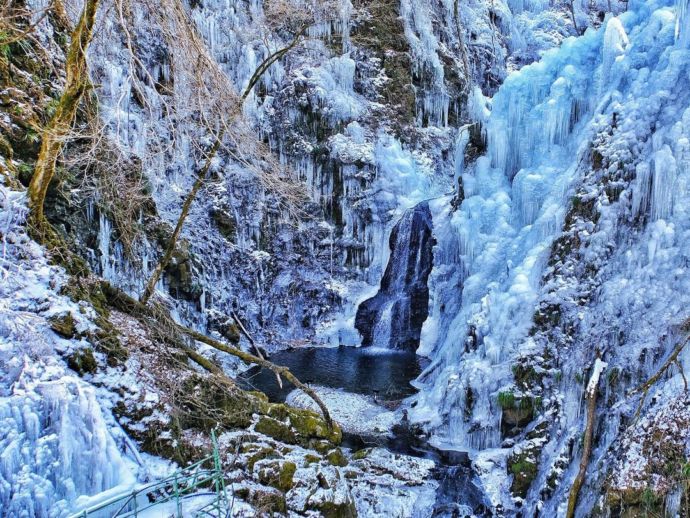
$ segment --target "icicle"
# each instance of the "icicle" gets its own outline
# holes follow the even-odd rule
[[[676,161],[669,147],[665,144],[664,147],[655,153],[652,162],[652,184],[651,207],[651,214],[653,219],[664,219],[669,217],[673,211],[673,201],[674,185],[676,177]]]
[[[690,42],[690,0],[676,0],[676,22],[675,33],[676,39],[686,44]]]

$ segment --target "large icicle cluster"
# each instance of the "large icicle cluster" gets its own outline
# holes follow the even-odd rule
[[[579,72],[598,60],[602,32],[590,31],[583,38],[566,40],[561,49],[550,51],[543,60],[509,76],[493,100],[493,111],[485,127],[488,143],[488,154],[478,159],[473,169],[463,174],[464,200],[459,210],[455,212],[443,198],[436,203],[435,233],[439,242],[432,282],[433,299],[431,316],[425,327],[422,352],[434,358],[424,382],[433,381],[435,390],[424,389],[413,415],[421,421],[427,420],[426,409],[443,408],[442,414],[435,414],[433,425],[444,429],[438,439],[449,445],[481,449],[498,445],[500,410],[495,403],[495,395],[510,372],[506,362],[530,326],[533,307],[537,297],[545,256],[564,216],[566,196],[577,165],[570,163],[582,139],[581,120],[592,108],[597,93],[593,76]],[[467,389],[474,391],[474,422],[463,423]]]
[[[541,61],[510,75],[491,102],[492,114],[484,125],[489,152],[462,175],[465,199],[457,212],[443,202],[435,205],[434,227],[438,242],[432,279],[432,315],[424,329],[422,351],[434,359],[420,381],[421,392],[410,415],[433,430],[438,444],[479,450],[510,445],[500,430],[508,394],[520,400],[541,401],[551,414],[548,421],[555,429],[549,440],[533,462],[541,468],[526,502],[549,515],[567,498],[567,483],[540,493],[548,482],[574,476],[573,470],[563,473],[563,461],[583,425],[580,410],[584,387],[576,381],[593,362],[595,349],[602,351],[612,373],[626,372],[616,386],[604,388],[613,400],[650,376],[678,337],[677,327],[687,316],[690,288],[686,269],[690,168],[689,139],[690,96],[684,86],[690,78],[690,56],[682,25],[688,18],[680,3],[651,1],[631,2],[628,13],[606,20],[604,27],[564,41],[560,49],[545,53]],[[611,410],[594,456],[600,459],[617,436],[627,405]],[[531,358],[534,395],[524,378],[516,385],[520,359]],[[552,243],[565,223],[570,232],[552,250]],[[671,381],[660,390],[678,391],[678,381]],[[550,365],[554,381],[540,382]],[[544,319],[538,308],[550,308]],[[541,329],[552,329],[549,340]],[[687,367],[690,354],[681,358]],[[507,450],[496,450],[497,459]]]
[[[90,324],[81,314],[89,316],[90,308],[78,306],[56,292],[65,280],[59,269],[48,264],[42,250],[25,234],[23,225],[26,214],[26,201],[23,193],[0,188],[0,214],[2,257],[0,265],[0,506],[3,516],[66,516],[79,502],[79,497],[124,489],[136,482],[137,466],[123,454],[124,435],[107,412],[103,412],[94,388],[70,371],[58,354],[80,345],[59,337],[50,327],[50,319],[68,313],[76,316],[78,329],[85,331]]]

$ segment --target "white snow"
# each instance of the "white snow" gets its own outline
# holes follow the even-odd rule
[[[25,233],[23,225],[26,209],[25,195],[0,186],[0,221],[2,225],[3,261],[0,267],[0,437],[0,506],[5,516],[57,517],[66,515],[80,504],[82,497],[129,488],[135,483],[140,469],[124,435],[108,411],[103,409],[93,386],[78,377],[68,369],[58,353],[80,345],[63,339],[50,330],[48,317],[70,312],[83,331],[90,326],[88,319],[94,312],[87,306],[77,305],[58,293],[66,278],[60,269],[49,264],[43,252]]]
[[[389,435],[393,425],[400,421],[402,415],[398,412],[390,411],[376,403],[372,397],[358,394],[348,393],[341,390],[318,386],[313,386],[312,389],[317,393],[329,410],[333,419],[341,426],[344,431],[364,436]],[[316,411],[320,411],[315,402],[300,390],[295,390],[288,395],[286,402],[291,405]]]

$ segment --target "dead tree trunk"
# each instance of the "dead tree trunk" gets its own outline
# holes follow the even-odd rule
[[[159,280],[163,272],[170,262],[187,216],[198,193],[206,180],[213,160],[219,150],[224,133],[222,129],[212,147],[203,166],[197,174],[197,178],[192,188],[186,198],[175,228],[166,249],[164,254],[154,269],[140,298],[141,303],[146,304],[152,295]]]
[[[45,226],[44,203],[47,191],[55,172],[56,162],[75,119],[80,102],[90,83],[89,81],[86,54],[93,35],[96,13],[100,0],[86,0],[79,20],[72,33],[71,42],[67,53],[66,64],[66,84],[65,89],[61,96],[55,113],[48,125],[42,132],[42,142],[40,152],[28,190],[32,219],[39,229]]]
[[[223,128],[217,137],[213,146],[209,152],[205,163],[197,175],[196,180],[184,203],[174,231],[163,255],[152,273],[140,298],[140,303],[147,304],[154,292],[157,283],[170,262],[185,221],[191,207],[199,191],[207,179],[211,163],[217,154],[221,146],[225,130]],[[268,56],[257,68],[250,79],[248,84],[241,96],[241,103],[243,103],[266,71],[276,62],[297,46],[309,27],[305,25],[298,32],[290,44]]]
[[[576,507],[579,492],[584,482],[592,450],[593,435],[596,418],[596,405],[599,380],[601,375],[607,364],[598,357],[595,361],[594,370],[586,389],[587,408],[586,425],[584,435],[583,449],[579,469],[570,491],[566,516],[566,518],[574,518]]]

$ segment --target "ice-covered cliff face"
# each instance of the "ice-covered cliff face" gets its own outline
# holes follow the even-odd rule
[[[303,208],[311,218],[295,226],[294,219],[245,167],[223,154],[213,166],[214,178],[192,209],[183,236],[189,244],[178,253],[158,289],[169,294],[182,318],[202,327],[223,321],[232,308],[256,331],[280,343],[299,338],[355,345],[360,340],[352,324],[356,306],[381,280],[388,258],[388,234],[403,212],[423,200],[451,191],[463,160],[464,141],[455,128],[470,120],[467,100],[472,82],[492,93],[510,68],[532,60],[576,29],[562,6],[470,2],[465,7],[448,0],[408,0],[377,3],[338,2],[331,18],[312,27],[303,43],[269,68],[243,107],[246,115],[277,155],[306,185],[313,203]],[[83,210],[90,220],[83,226],[97,229],[90,245],[96,270],[132,293],[139,292],[165,239],[164,224],[173,224],[202,159],[197,148],[210,145],[203,127],[182,113],[169,117],[170,99],[194,96],[171,64],[171,51],[146,6],[134,4],[130,13],[109,12],[92,49],[92,70],[98,83],[103,119],[120,153],[140,165],[162,224],[153,222],[147,213],[143,219],[147,237],[139,242],[133,261],[119,242],[118,228],[94,197]],[[189,13],[214,58],[240,93],[262,60],[290,42],[291,35],[270,31],[261,2],[208,1],[189,4]],[[589,23],[589,10],[575,3],[576,18],[581,27]],[[131,27],[130,35],[112,39],[124,18]],[[142,59],[134,61],[128,57],[128,47],[134,47]]]
[[[439,445],[478,451],[491,449],[498,464],[508,456],[506,475],[516,466],[532,474],[521,488],[516,471],[511,490],[524,498],[529,514],[537,509],[548,515],[562,511],[581,450],[583,383],[598,351],[609,364],[610,375],[602,382],[605,402],[600,404],[600,425],[591,467],[608,460],[620,430],[635,426],[631,416],[636,399],[626,399],[626,391],[649,379],[682,336],[681,325],[688,315],[687,184],[690,167],[688,148],[690,101],[686,87],[690,71],[686,2],[631,2],[626,13],[607,19],[601,29],[564,41],[559,49],[547,52],[540,61],[510,75],[490,102],[491,115],[481,114],[489,152],[463,173],[464,200],[457,211],[443,198],[432,204],[437,244],[431,282],[432,297],[431,316],[425,325],[421,351],[434,360],[420,379],[420,389],[410,416],[432,430]],[[683,393],[679,375],[653,389],[668,393]],[[602,484],[606,475],[591,468],[592,485]],[[592,492],[580,507],[586,515],[595,503]],[[658,498],[664,499],[672,490],[656,487]],[[685,351],[679,363],[687,367],[690,355]]]
[[[78,320],[72,323],[81,333],[92,327],[93,310],[85,305],[81,307],[57,292],[67,280],[59,267],[49,265],[43,250],[26,235],[23,225],[27,212],[25,196],[21,193],[0,187],[0,223],[2,227],[2,265],[0,269],[0,506],[3,516],[66,516],[80,497],[101,493],[109,490],[116,492],[125,490],[136,483],[140,468],[133,460],[137,452],[127,449],[133,445],[115,422],[103,398],[98,396],[94,386],[84,381],[66,366],[61,356],[90,347],[86,341],[68,340],[54,333],[58,321],[67,314],[78,315]]]
[[[212,180],[194,205],[184,233],[186,240],[159,289],[177,309],[179,318],[202,328],[223,322],[236,309],[254,332],[282,345],[291,340],[354,344],[360,341],[353,325],[357,304],[377,290],[389,260],[389,235],[406,211],[427,199],[436,243],[429,285],[430,303],[419,352],[432,359],[409,411],[410,418],[425,427],[439,446],[473,450],[491,496],[512,514],[516,504],[508,492],[524,498],[528,514],[538,508],[550,516],[561,508],[579,457],[583,384],[598,348],[609,366],[604,385],[588,491],[584,492],[581,511],[587,514],[602,486],[627,495],[625,472],[611,480],[595,473],[598,462],[621,465],[636,456],[636,427],[627,428],[635,401],[625,398],[625,391],[649,377],[677,340],[688,299],[687,256],[688,93],[688,2],[632,2],[620,17],[618,3],[468,2],[406,0],[375,3],[341,1],[332,21],[312,27],[305,43],[270,68],[243,108],[253,128],[304,183],[311,201],[302,208],[312,217],[298,224],[245,166],[223,153],[214,163]],[[142,3],[125,15],[135,35],[131,43],[121,34],[115,10],[106,13],[89,58],[104,123],[119,152],[144,173],[150,203],[139,219],[146,234],[128,256],[115,223],[100,206],[99,194],[78,202],[87,231],[74,225],[77,244],[91,250],[95,271],[136,295],[174,222],[210,139],[194,118],[169,117],[165,96],[192,96],[169,63],[169,50]],[[246,31],[263,20],[262,3],[208,0],[185,5],[212,55],[239,93],[263,58],[289,41],[289,35]],[[94,403],[88,388],[69,378],[58,402],[64,411],[35,407],[34,400],[13,394],[6,404],[8,428],[25,427],[31,448],[46,429],[33,424],[51,415],[69,430],[81,418],[100,431],[108,419],[98,410],[82,412]],[[683,382],[678,375],[658,387],[665,392],[645,413],[641,427],[651,435],[666,425]],[[57,487],[50,502],[120,483],[121,460],[116,454],[105,485],[96,475],[76,480],[77,489]],[[111,439],[79,434],[79,446],[96,444],[91,463],[113,448]],[[481,144],[471,123],[481,123],[488,152],[477,159]],[[133,42],[143,52],[140,63],[130,61],[125,47]],[[48,481],[55,473],[39,461],[32,470]],[[13,452],[4,478],[16,476],[20,462]],[[648,487],[645,473],[631,473],[637,487]],[[72,456],[69,442],[59,442],[50,448]],[[15,413],[18,406],[27,407],[27,420]],[[569,40],[588,26],[602,27]],[[45,380],[36,372],[33,389]],[[670,477],[660,495],[676,482]],[[622,436],[622,448],[609,452]]]

